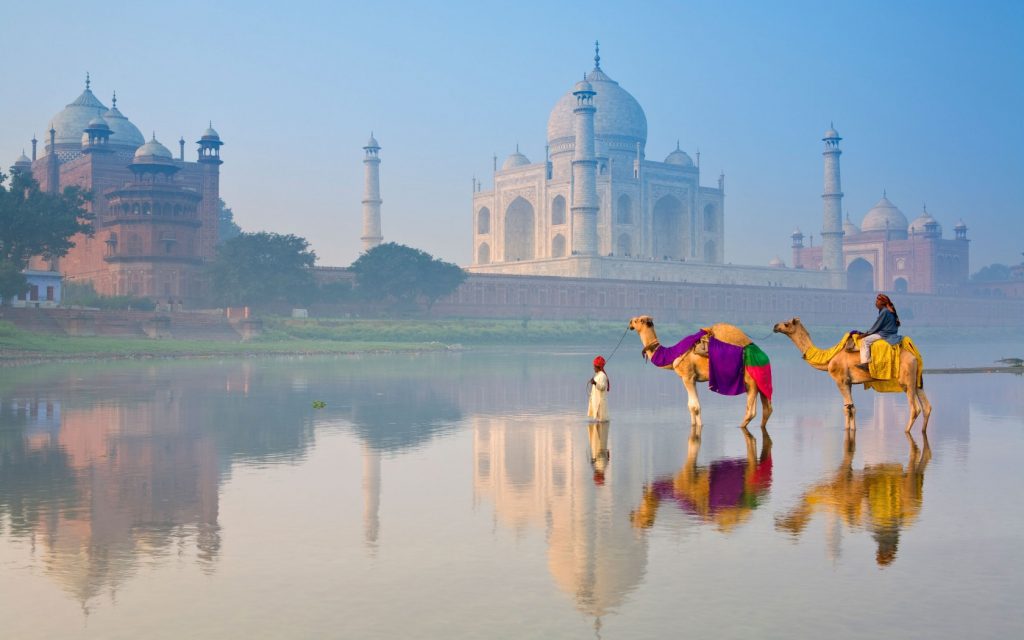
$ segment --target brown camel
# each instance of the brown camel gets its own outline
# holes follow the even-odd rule
[[[688,407],[691,419],[691,427],[700,430],[702,426],[701,410],[696,386],[696,382],[707,382],[709,378],[709,362],[706,342],[702,341],[684,354],[676,358],[670,366],[660,367],[674,370],[682,380],[688,396]],[[761,398],[762,414],[761,428],[764,429],[772,412],[771,399],[757,389],[756,381],[744,370],[744,387],[746,391],[746,412],[740,426],[745,429],[756,415],[756,402],[759,394]],[[629,329],[637,331],[643,345],[643,353],[649,357],[660,345],[654,327],[653,319],[649,316],[638,316],[630,320]],[[753,342],[736,326],[719,322],[708,329],[711,335],[722,341],[742,347]]]
[[[839,352],[823,365],[809,363],[813,368],[828,372],[837,385],[844,401],[846,429],[856,429],[855,417],[856,413],[851,390],[852,384],[864,384],[873,380],[872,375],[856,366],[860,363],[859,351],[846,349]],[[905,349],[900,352],[900,360],[897,380],[901,388],[906,392],[910,413],[905,431],[910,431],[918,416],[923,413],[922,432],[926,431],[931,413],[931,406],[923,388],[918,388],[919,366],[917,358]],[[805,357],[809,349],[816,348],[806,328],[797,317],[774,325],[774,331],[788,336]]]

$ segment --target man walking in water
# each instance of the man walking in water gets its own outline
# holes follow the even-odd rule
[[[607,394],[610,390],[610,381],[604,370],[606,362],[604,358],[599,355],[593,360],[594,375],[590,380],[590,393],[588,411],[588,417],[595,421],[603,422],[608,420],[607,400],[606,399]]]

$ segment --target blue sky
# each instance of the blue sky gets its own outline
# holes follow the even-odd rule
[[[490,188],[491,154],[508,155],[517,145],[533,161],[543,160],[547,115],[559,97],[593,64],[593,40],[601,40],[602,68],[637,98],[648,116],[647,158],[659,160],[675,147],[701,152],[702,182],[712,186],[720,170],[726,173],[726,261],[738,264],[764,264],[777,253],[789,263],[789,233],[796,226],[816,237],[821,227],[821,134],[833,120],[842,137],[844,206],[856,224],[884,191],[911,221],[926,204],[948,235],[960,217],[967,223],[972,244],[972,271],[990,262],[1019,263],[1024,239],[1024,3],[1008,2],[668,2],[279,3],[178,1],[174,2],[18,2],[4,7],[0,33],[6,64],[0,102],[0,164],[9,166],[35,133],[42,141],[50,118],[80,93],[88,70],[94,91],[106,104],[116,89],[120,111],[175,151],[178,136],[195,141],[210,119],[223,138],[222,193],[243,229],[297,234],[310,240],[323,265],[345,266],[358,256],[361,230],[362,147],[372,129],[382,146],[383,236],[465,265],[471,255],[471,180],[476,175]]]

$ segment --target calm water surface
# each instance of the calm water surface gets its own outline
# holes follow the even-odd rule
[[[903,433],[905,398],[857,391],[859,428],[854,439],[844,438],[840,399],[829,377],[802,364],[790,343],[763,342],[774,363],[777,408],[766,438],[754,423],[749,437],[737,428],[743,401],[703,392],[705,426],[701,439],[691,438],[682,387],[675,375],[643,364],[632,337],[609,363],[611,423],[604,429],[590,428],[583,417],[592,353],[577,351],[472,352],[401,356],[53,365],[0,370],[0,638],[657,638],[686,635],[719,638],[1012,638],[1024,636],[1024,509],[1021,498],[1024,445],[1024,378],[1006,375],[929,376],[925,382],[935,408],[927,438]],[[1024,344],[972,346],[922,343],[927,366],[985,364],[999,357],[1024,355]]]

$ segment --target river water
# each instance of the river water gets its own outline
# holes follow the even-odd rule
[[[829,377],[804,365],[791,345],[778,336],[761,343],[773,360],[776,410],[765,436],[754,422],[748,435],[738,428],[743,399],[702,392],[705,426],[700,438],[691,437],[684,391],[675,375],[643,363],[630,336],[609,363],[611,423],[600,429],[583,418],[592,352],[575,349],[487,350],[409,355],[45,365],[0,369],[0,638],[659,638],[673,636],[728,638],[1003,638],[1024,636],[1024,507],[1020,498],[1024,477],[1024,378],[1010,375],[930,375],[925,384],[935,407],[927,437],[904,434],[905,397],[857,390],[858,430],[845,438],[840,397]],[[981,364],[1024,353],[1021,343],[968,345],[921,343],[928,367]]]

